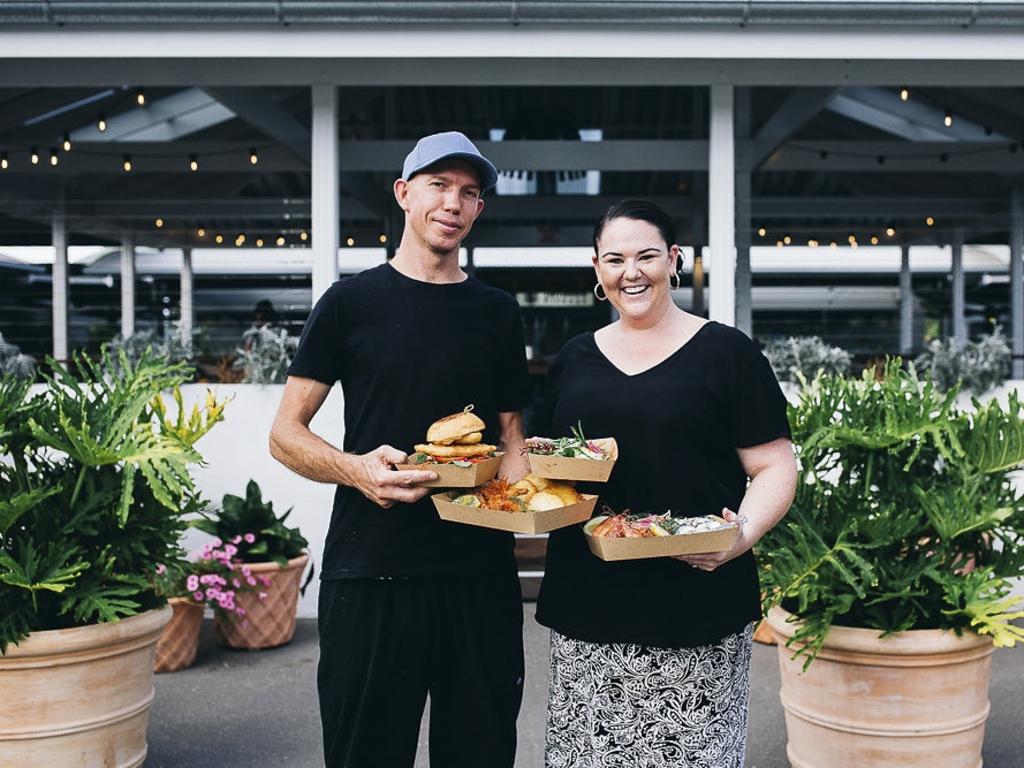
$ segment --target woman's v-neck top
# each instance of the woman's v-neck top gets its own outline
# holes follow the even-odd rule
[[[620,456],[607,484],[580,484],[580,490],[599,494],[598,511],[606,505],[615,511],[671,512],[678,516],[720,514],[724,506],[737,511],[748,482],[736,450],[790,436],[785,399],[769,363],[752,340],[734,328],[710,321],[664,360],[634,375],[621,371],[599,349],[592,333],[577,336],[566,344],[552,365],[544,407],[539,413],[534,432],[552,436],[568,435],[579,423],[588,437],[616,437]],[[760,617],[759,589],[754,558],[749,552],[709,573],[669,557],[605,563],[588,550],[580,525],[551,532],[537,614],[538,621],[564,635],[592,642],[623,642],[659,647],[690,647],[715,642]]]

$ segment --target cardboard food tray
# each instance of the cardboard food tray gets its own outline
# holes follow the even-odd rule
[[[442,488],[472,488],[492,480],[497,474],[504,452],[498,452],[495,456],[467,467],[461,467],[450,464],[427,462],[419,464],[406,463],[396,465],[397,470],[425,470],[437,473],[438,479],[431,482],[420,484],[421,487]]]
[[[738,534],[738,527],[732,524],[729,528],[713,531],[668,536],[623,538],[596,537],[584,532],[585,538],[592,553],[602,560],[613,561],[671,556],[722,551],[731,548]],[[723,518],[712,516],[723,523],[727,522]]]
[[[431,497],[440,517],[445,520],[501,530],[532,534],[544,533],[588,520],[591,516],[597,501],[597,495],[583,494],[583,499],[575,504],[550,510],[537,512],[508,512],[467,506],[453,503],[449,494],[437,494]]]
[[[605,460],[596,460],[584,458],[569,458],[558,456],[527,454],[531,472],[538,477],[559,480],[571,480],[597,482],[607,482],[618,456],[617,443],[613,437],[592,440],[610,451],[610,458]]]

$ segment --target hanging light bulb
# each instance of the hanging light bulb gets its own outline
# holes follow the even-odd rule
[[[245,243],[246,238],[244,233],[240,233],[236,238],[235,243],[237,247]]]
[[[58,165],[59,157],[56,149],[50,149],[50,157],[49,159],[50,165],[54,167]]]
[[[30,151],[30,160],[33,165],[38,165],[39,161],[39,155],[37,147],[32,147]]]
[[[899,88],[899,95],[900,99],[904,102],[908,101],[909,97],[909,91],[907,87],[904,86]]]
[[[308,233],[304,230],[300,232],[300,239],[304,242],[308,240]]]
[[[202,238],[206,238],[206,231],[202,224],[199,224],[197,228],[196,233],[197,237]]]
[[[256,243],[257,248],[262,248],[264,244],[264,242],[262,238],[257,238]]]
[[[219,233],[215,235],[215,242],[218,244],[222,244],[224,240],[223,235]]]
[[[948,128],[952,126],[953,122],[953,117],[952,110],[947,107],[945,111],[944,120],[944,125]]]
[[[848,237],[848,241],[849,243],[853,243],[857,240],[854,234],[850,234]]]
[[[874,245],[878,245],[879,241],[878,237],[873,235],[872,235],[870,239],[871,244]]]
[[[144,106],[146,102],[145,94],[143,89],[139,88],[136,92],[136,101],[139,106]]]
[[[125,172],[131,172],[133,167],[132,160],[130,155],[124,155],[122,165]]]
[[[347,237],[346,242],[347,246],[351,247],[355,245],[355,239],[352,237]]]
[[[193,172],[197,172],[199,168],[198,158],[196,154],[189,155],[189,169]]]
[[[7,170],[9,166],[9,161],[7,152],[2,152],[0,155],[0,170]]]
[[[68,132],[64,132],[63,137],[62,145],[65,152],[71,151],[72,145],[70,135]]]
[[[791,242],[791,236],[787,235],[783,237],[783,241],[785,245],[789,245]]]
[[[766,236],[766,228],[762,227],[758,229],[758,234],[761,238]]]
[[[107,122],[104,113],[100,112],[98,116],[97,123],[97,127],[98,131],[102,133],[107,130]]]
[[[164,220],[163,219],[158,217],[155,221],[154,224],[156,228],[163,228],[164,224]]]
[[[926,225],[930,227],[934,225],[935,221],[933,217],[929,216],[925,219]]]
[[[890,238],[894,237],[896,233],[895,229],[892,227],[888,227],[886,230],[886,235]]]
[[[281,235],[277,237],[276,241],[276,245],[279,247],[284,246],[286,241],[284,236],[282,235]]]
[[[382,245],[387,243],[387,235],[382,233],[379,237],[379,241]]]
[[[252,165],[256,165],[258,162],[258,156],[256,150],[253,148],[249,150],[249,160]]]

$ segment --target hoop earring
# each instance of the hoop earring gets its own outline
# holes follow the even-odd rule
[[[671,273],[669,278],[670,288],[672,290],[677,290],[680,286],[681,281],[679,275],[675,273]]]
[[[596,298],[600,301],[606,301],[608,297],[602,286],[600,282],[597,282],[593,288],[593,292]]]

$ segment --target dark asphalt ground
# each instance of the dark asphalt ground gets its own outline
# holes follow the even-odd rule
[[[314,620],[300,620],[294,642],[283,648],[259,652],[230,651],[215,646],[211,621],[204,625],[197,665],[188,670],[156,676],[156,695],[150,716],[148,768],[251,768],[294,766],[313,768],[322,764],[315,684],[317,655],[316,629]],[[991,690],[992,711],[987,726],[984,754],[985,768],[1022,768],[1024,758],[1024,649],[995,651]],[[784,713],[778,700],[779,676],[775,647],[754,644],[747,768],[786,768]],[[525,698],[519,721],[520,743],[516,768],[542,767],[548,657],[547,631],[533,620],[533,604],[527,603],[525,637],[527,672]],[[423,729],[416,768],[427,768],[426,733]]]

